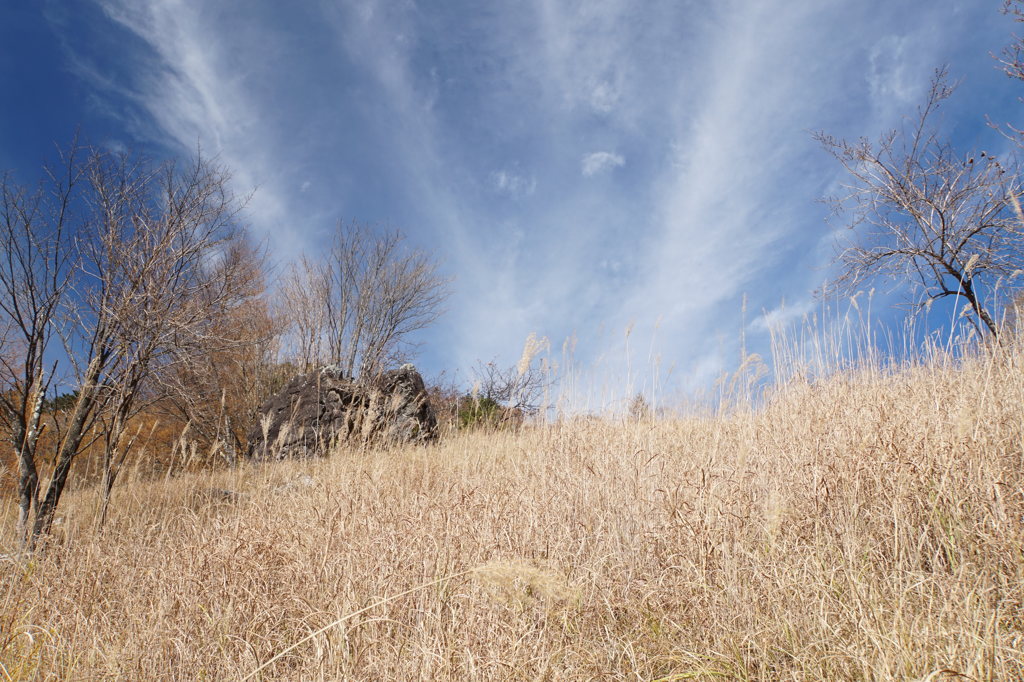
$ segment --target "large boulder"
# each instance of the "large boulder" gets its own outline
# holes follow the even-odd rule
[[[373,381],[360,382],[347,377],[337,366],[327,366],[317,371],[295,377],[281,392],[266,401],[248,435],[247,457],[279,459],[324,454],[333,444],[345,442],[393,444],[430,441],[437,437],[437,422],[421,376],[413,365],[407,364],[398,369],[385,372]]]

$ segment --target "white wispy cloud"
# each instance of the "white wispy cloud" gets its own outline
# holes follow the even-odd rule
[[[501,193],[516,198],[520,198],[528,196],[535,192],[537,183],[535,178],[531,177],[526,177],[507,170],[499,170],[491,173],[491,181],[496,190]]]
[[[408,198],[419,243],[444,245],[438,255],[457,278],[457,289],[441,326],[428,350],[444,367],[469,368],[477,359],[488,359],[519,347],[530,330],[528,307],[537,298],[522,294],[524,277],[518,257],[520,239],[515,229],[483,231],[479,226],[501,224],[485,210],[474,209],[459,186],[452,179],[467,171],[461,147],[444,147],[445,139],[461,142],[461,119],[450,130],[437,120],[438,88],[443,77],[433,68],[419,74],[415,48],[423,38],[417,31],[418,12],[413,4],[368,3],[358,8],[324,4],[322,9],[343,53],[376,83],[392,129],[386,131],[398,157],[393,181]],[[520,198],[531,195],[537,188],[537,180],[507,167],[485,173],[487,193],[497,192]]]
[[[259,237],[269,241],[273,253],[285,261],[297,254],[306,242],[306,235],[294,229],[287,189],[278,184],[282,162],[273,155],[279,132],[262,124],[259,113],[267,103],[252,96],[245,86],[246,73],[238,70],[237,64],[248,60],[228,61],[228,55],[248,54],[252,64],[272,58],[273,44],[268,38],[258,45],[233,43],[231,33],[216,25],[196,4],[179,0],[157,0],[143,4],[114,0],[100,0],[99,4],[109,18],[141,39],[157,58],[140,60],[130,82],[110,83],[106,74],[82,72],[101,89],[114,92],[135,103],[149,116],[149,121],[129,120],[137,134],[151,142],[170,143],[183,153],[192,153],[201,146],[204,156],[213,156],[231,170],[234,190],[241,196],[248,197],[247,214]]]
[[[316,243],[319,229],[341,217],[392,224],[407,231],[414,245],[437,250],[447,272],[457,276],[456,297],[423,351],[444,367],[464,367],[496,356],[514,361],[531,331],[553,340],[579,336],[577,361],[602,366],[594,380],[620,391],[643,388],[639,375],[670,367],[676,388],[703,385],[735,363],[742,294],[750,294],[750,309],[773,311],[746,324],[752,337],[807,306],[830,253],[821,247],[823,208],[816,203],[838,172],[805,131],[823,128],[848,137],[873,134],[896,123],[952,35],[943,22],[959,7],[954,0],[940,0],[912,11],[885,1],[796,3],[782,1],[695,3],[649,0],[641,12],[628,0],[498,2],[479,13],[459,4],[426,6],[403,0],[319,4],[307,7],[302,41],[277,32],[287,11],[270,2],[242,15],[211,11],[196,0],[159,0],[141,5],[122,0],[100,0],[111,18],[147,44],[157,57],[132,65],[137,75],[126,85],[97,70],[86,79],[142,108],[155,136],[164,135],[185,151],[200,143],[234,169],[239,188],[258,188],[250,208],[257,226],[285,253]],[[628,343],[620,331],[635,321]],[[614,171],[616,183],[594,180]]]
[[[753,319],[749,325],[749,330],[761,333],[768,333],[780,331],[803,319],[815,309],[815,303],[809,296],[791,305],[787,305],[784,301],[775,307],[762,312]]]
[[[614,152],[595,152],[585,155],[581,161],[581,171],[584,177],[588,177],[625,165],[625,158],[621,155]]]
[[[931,70],[942,65],[936,58],[937,46],[932,36],[915,31],[907,33],[881,35],[868,49],[869,68],[866,75],[875,120],[881,126],[892,127],[896,119],[911,112],[920,101],[929,84],[927,76]]]
[[[867,76],[873,98],[877,101],[894,101],[898,105],[905,105],[912,102],[920,91],[922,86],[909,64],[911,57],[910,53],[918,46],[912,45],[908,36],[889,35],[880,39],[872,46],[869,54],[870,62],[870,70]]]
[[[601,80],[593,85],[590,90],[589,103],[596,111],[607,114],[613,112],[620,103],[622,98],[620,88],[614,83],[608,80]]]
[[[740,329],[740,297],[745,290],[754,293],[753,309],[776,306],[781,299],[800,301],[816,278],[820,184],[837,171],[815,149],[806,131],[830,124],[821,117],[834,101],[854,102],[863,111],[871,110],[870,93],[857,89],[867,58],[862,34],[849,32],[849,25],[863,25],[867,34],[886,22],[876,6],[855,8],[835,0],[806,8],[777,0],[741,12],[732,4],[702,8],[655,1],[641,14],[623,0],[597,0],[570,10],[556,0],[534,0],[532,17],[502,4],[479,33],[487,36],[486,64],[501,66],[486,73],[485,99],[509,91],[516,108],[484,109],[490,116],[475,120],[498,151],[509,129],[532,128],[545,156],[515,147],[508,150],[538,170],[526,176],[501,155],[484,172],[489,190],[521,198],[514,218],[497,219],[489,205],[474,206],[467,194],[452,194],[449,178],[467,173],[462,149],[449,146],[468,118],[447,120],[440,116],[454,92],[436,85],[445,82],[471,88],[479,85],[473,73],[430,71],[429,81],[416,77],[414,45],[427,39],[401,5],[375,5],[371,26],[350,24],[363,38],[348,36],[349,49],[370,55],[381,82],[394,84],[395,109],[403,113],[402,133],[422,142],[408,143],[406,163],[419,171],[419,189],[440,224],[468,226],[487,223],[504,226],[500,231],[454,230],[451,240],[462,285],[474,295],[461,297],[448,324],[462,362],[510,350],[532,330],[553,337],[577,331],[585,336],[579,348],[590,359],[602,357],[606,379],[616,367],[650,365],[628,353],[681,361],[676,380],[691,386],[704,384],[729,366]],[[558,172],[558,159],[576,159],[580,179],[622,167],[623,189],[593,195]],[[629,351],[616,333],[601,337],[596,330],[622,328],[633,319],[637,323]],[[580,148],[587,130],[605,151]],[[443,25],[428,37],[444,50]],[[538,82],[542,96],[534,98],[530,88]],[[603,264],[616,260],[614,276]],[[655,339],[654,320],[664,320]]]
[[[550,105],[570,114],[580,110],[605,116],[623,125],[635,124],[633,115],[640,100],[636,86],[644,81],[638,70],[644,66],[643,56],[638,48],[637,38],[645,34],[651,39],[652,22],[665,19],[673,13],[670,2],[650,2],[643,12],[637,12],[632,4],[623,0],[600,0],[569,6],[557,0],[534,0],[534,11],[538,18],[542,49],[539,60],[535,62],[551,96]]]

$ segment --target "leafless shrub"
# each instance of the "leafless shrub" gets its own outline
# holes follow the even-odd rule
[[[627,412],[631,420],[638,422],[645,422],[651,420],[654,416],[654,412],[643,393],[638,391],[630,401],[628,407]]]
[[[534,414],[539,410],[545,391],[550,385],[550,379],[542,365],[530,363],[524,367],[524,371],[520,372],[518,366],[501,367],[494,360],[486,363],[479,362],[473,371],[474,381],[474,392],[479,398],[490,400],[506,408],[528,415]]]

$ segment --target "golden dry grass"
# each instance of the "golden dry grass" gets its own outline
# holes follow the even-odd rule
[[[462,433],[434,447],[339,453],[322,461],[283,463],[123,486],[104,533],[94,531],[95,493],[80,490],[67,501],[61,536],[39,557],[0,561],[0,679],[239,680],[286,651],[252,680],[747,680],[1024,679],[1024,351],[1013,349],[956,362],[940,354],[897,373],[862,367],[812,384],[797,381],[776,392],[762,409],[737,409],[729,414],[639,422],[583,419],[508,433]],[[310,634],[364,608],[321,634]],[[227,500],[214,487],[238,492]]]

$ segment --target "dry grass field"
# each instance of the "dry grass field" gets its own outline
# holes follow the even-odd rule
[[[742,404],[725,414],[636,421],[580,419],[510,432],[457,434],[430,448],[338,452],[329,458],[130,483],[122,485],[106,528],[94,531],[96,493],[84,489],[69,495],[58,536],[39,556],[0,560],[0,680],[145,680],[1024,680],[1024,352],[1014,348],[954,360],[939,353],[896,370],[865,366],[812,382],[796,380],[777,390],[756,410]],[[11,529],[13,506],[8,500],[2,523]]]

